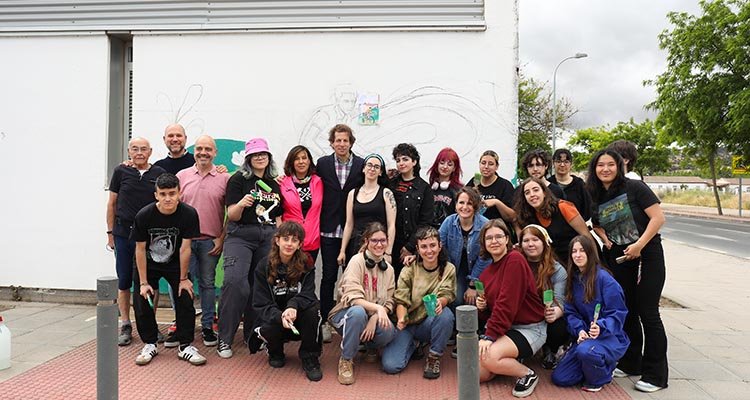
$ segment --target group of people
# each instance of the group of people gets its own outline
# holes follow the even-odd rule
[[[129,306],[131,283],[140,290],[132,299],[139,334],[145,345],[135,363],[145,365],[157,354],[161,334],[154,318],[159,278],[168,281],[175,313],[175,329],[164,338],[164,347],[178,347],[178,357],[196,365],[207,362],[192,344],[194,331],[193,278],[199,281],[202,334],[205,346],[216,346],[219,357],[232,358],[235,335],[242,321],[244,341],[252,354],[265,349],[270,367],[285,366],[284,342],[300,339],[299,356],[307,378],[314,381],[323,379],[319,361],[323,342],[329,342],[334,331],[342,337],[337,379],[343,384],[354,384],[357,353],[366,362],[380,362],[386,374],[400,373],[411,360],[425,358],[423,376],[428,379],[439,378],[441,359],[454,336],[454,313],[456,305],[475,304],[480,314],[480,379],[485,382],[500,374],[517,378],[512,394],[521,398],[532,394],[539,376],[523,362],[540,351],[544,368],[554,369],[551,380],[561,386],[582,385],[583,390],[598,391],[615,376],[642,375],[635,388],[649,393],[667,387],[666,335],[657,308],[666,273],[658,228],[665,222],[657,198],[643,182],[625,176],[638,157],[632,144],[620,141],[593,155],[585,181],[571,174],[572,152],[562,148],[551,156],[543,150],[530,151],[520,162],[527,176],[517,188],[498,175],[499,155],[490,149],[480,156],[479,173],[463,184],[459,155],[449,147],[440,151],[423,180],[420,174],[420,154],[413,144],[401,143],[392,150],[397,169],[387,172],[384,158],[377,153],[361,157],[351,152],[356,139],[350,127],[339,123],[330,130],[328,139],[333,153],[314,161],[311,152],[301,144],[290,149],[279,176],[268,143],[261,137],[246,141],[244,164],[231,176],[213,163],[217,149],[212,137],[202,136],[195,141],[195,156],[185,150],[186,134],[180,125],[168,125],[164,137],[169,157],[150,165],[151,147],[144,138],[131,139],[128,149],[130,161],[117,167],[112,176],[107,217],[108,245],[114,249],[120,286],[121,346],[132,342]],[[218,332],[214,332],[215,268],[223,253],[224,279],[218,303]],[[320,254],[323,278],[316,296],[315,263]]]

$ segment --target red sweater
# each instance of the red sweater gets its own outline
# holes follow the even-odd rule
[[[524,257],[517,250],[512,250],[499,261],[493,263],[486,268],[479,277],[485,287],[485,298],[487,302],[487,308],[479,314],[481,319],[486,320],[486,335],[496,339],[505,335],[512,325],[520,325],[536,323],[544,321],[544,307],[535,286],[534,276]]]

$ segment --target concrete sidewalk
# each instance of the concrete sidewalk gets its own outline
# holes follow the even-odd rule
[[[666,215],[672,214],[707,219],[719,220],[729,222],[750,223],[750,210],[742,210],[742,216],[739,216],[739,209],[722,208],[723,215],[719,215],[716,207],[711,207],[695,206],[667,203],[662,203],[661,206]]]

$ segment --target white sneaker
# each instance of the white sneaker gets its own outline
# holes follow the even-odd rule
[[[220,339],[219,338],[217,349],[217,354],[222,358],[223,358],[227,359],[232,357],[233,353],[230,345],[222,340]]]
[[[206,358],[199,354],[198,349],[191,345],[188,345],[185,349],[178,351],[178,358],[185,360],[189,362],[193,365],[201,365],[206,363]]]
[[[631,376],[631,375],[625,372],[618,368],[615,368],[612,375],[613,375],[614,378],[625,378]]]
[[[640,391],[642,392],[651,393],[663,389],[663,388],[641,380],[639,380],[635,385],[635,389]]]
[[[157,346],[154,344],[145,344],[139,355],[136,358],[135,363],[138,365],[145,365],[151,362],[154,356],[158,354]]]
[[[322,326],[322,339],[324,343],[330,343],[332,340],[332,335],[331,328],[328,323],[327,323]]]

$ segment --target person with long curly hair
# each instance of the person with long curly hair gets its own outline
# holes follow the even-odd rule
[[[572,203],[556,198],[547,185],[537,178],[531,177],[524,180],[519,187],[520,195],[516,197],[515,207],[518,217],[518,222],[516,229],[520,234],[520,228],[530,224],[542,225],[548,232],[552,240],[552,245],[558,260],[565,261],[568,257],[568,245],[571,239],[577,235],[590,235],[588,228],[576,208]]]
[[[284,343],[290,340],[301,340],[298,354],[307,378],[312,381],[319,381],[322,377],[319,359],[322,347],[321,328],[321,320],[318,300],[315,293],[315,274],[311,259],[301,248],[305,235],[304,229],[298,222],[288,221],[281,224],[273,237],[272,247],[268,255],[260,261],[255,271],[255,275],[252,305],[257,314],[255,324],[248,342],[248,347],[251,353],[256,353],[264,342],[268,356],[269,365],[274,368],[282,368],[285,364]]]

